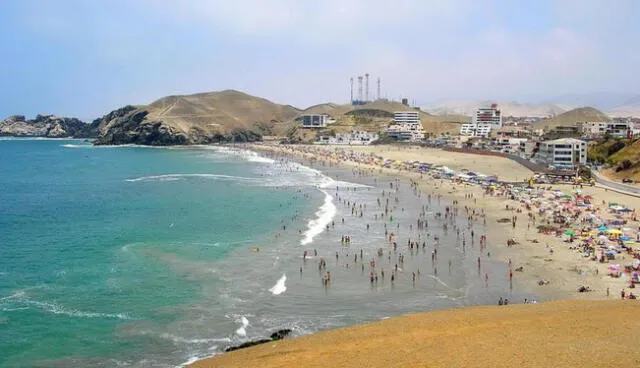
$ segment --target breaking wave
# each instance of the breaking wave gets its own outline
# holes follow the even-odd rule
[[[283,274],[283,275],[272,288],[268,290],[274,295],[279,295],[283,293],[287,290],[287,288],[285,284],[287,279],[286,274]]]
[[[255,178],[251,178],[234,176],[217,174],[166,174],[164,175],[159,175],[147,176],[130,179],[126,179],[127,182],[135,182],[158,181],[172,181],[181,180],[185,178],[203,178],[217,180],[226,180],[241,181],[254,182],[258,180]]]

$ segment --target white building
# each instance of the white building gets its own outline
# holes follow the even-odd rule
[[[488,137],[492,129],[492,125],[488,124],[481,124],[467,123],[461,125],[460,131],[460,135],[464,136],[477,137]]]
[[[399,112],[394,112],[394,124],[398,125],[409,124],[420,124],[420,120],[419,111],[403,111]]]
[[[588,122],[582,123],[583,133],[590,136],[602,136],[609,134],[614,137],[624,138],[633,133],[635,129],[634,123],[627,119],[614,119],[613,121],[607,122]]]
[[[300,117],[302,124],[302,128],[325,128],[329,124],[335,122],[328,115],[324,114],[305,114]]]
[[[336,134],[336,137],[330,136],[321,136],[318,141],[315,142],[315,144],[346,145],[368,145],[379,139],[379,135],[375,133],[354,131],[345,134]]]
[[[479,108],[475,113],[472,118],[472,123],[477,125],[482,124],[489,124],[495,129],[502,127],[502,117],[501,112],[498,108],[497,104],[493,104],[487,108]]]
[[[404,111],[402,112],[395,112],[393,124],[387,128],[386,132],[389,136],[400,140],[419,141],[424,140],[425,135],[423,127],[420,120],[419,111]]]
[[[563,138],[563,139],[541,142],[536,159],[539,163],[549,166],[561,168],[575,167],[575,164],[585,165],[587,158],[587,143],[581,140],[570,138]]]

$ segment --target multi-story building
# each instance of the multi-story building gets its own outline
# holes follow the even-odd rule
[[[299,117],[302,122],[302,128],[325,128],[329,124],[334,122],[328,115],[324,114],[306,114]]]
[[[468,123],[466,124],[462,124],[460,130],[460,135],[464,136],[477,137],[488,137],[492,129],[492,125],[488,124],[478,124]]]
[[[409,124],[420,124],[420,118],[419,111],[402,111],[398,112],[394,112],[394,124],[398,125]]]
[[[401,140],[418,141],[423,140],[425,136],[423,127],[420,120],[419,111],[403,111],[394,113],[394,122],[387,128],[386,132],[388,136]]]
[[[551,167],[562,168],[574,168],[577,164],[585,165],[587,158],[587,142],[577,139],[567,138],[541,142],[536,158],[537,162]]]
[[[582,123],[583,134],[594,137],[607,135],[608,134],[614,137],[623,138],[633,134],[635,124],[628,119],[622,118],[617,118],[609,122],[588,122]]]
[[[502,127],[502,116],[500,111],[497,107],[497,104],[493,104],[488,108],[479,108],[472,117],[472,124],[461,124],[460,135],[464,136],[479,137],[488,137],[491,131]]]
[[[487,124],[491,125],[494,129],[501,128],[503,124],[502,123],[502,117],[501,112],[498,108],[497,104],[493,104],[487,108],[479,108],[475,113],[472,118],[472,123],[477,125],[482,124]]]

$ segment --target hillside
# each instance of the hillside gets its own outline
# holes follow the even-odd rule
[[[640,360],[640,338],[637,300],[623,301],[560,301],[547,303],[472,307],[400,316],[372,323],[268,343],[236,351],[194,363],[191,368],[234,367],[372,367],[605,367],[613,364],[623,367],[639,366]]]
[[[580,122],[600,122],[609,121],[612,119],[602,112],[592,107],[581,107],[566,112],[556,116],[555,118],[541,120],[532,124],[533,129],[548,129],[560,126],[568,126],[575,125]]]
[[[399,111],[413,110],[415,109],[394,101],[377,101],[366,105],[356,106],[345,104],[341,105],[329,103],[312,106],[302,111],[301,114],[327,114],[337,121],[325,130],[317,130],[311,131],[298,129],[297,136],[304,141],[313,140],[316,134],[323,134],[327,132],[341,133],[353,130],[357,130],[377,132],[385,129],[393,118],[393,113]],[[426,133],[436,136],[445,133],[455,133],[459,132],[461,122],[467,122],[471,120],[470,116],[452,115],[432,115],[419,109],[421,121]]]
[[[588,157],[589,161],[602,164],[605,163],[611,167],[603,172],[605,176],[617,181],[626,178],[636,181],[640,181],[640,140],[635,140],[616,138],[603,139],[598,141],[590,142],[588,152]]]
[[[544,118],[557,115],[567,111],[559,106],[551,103],[539,104],[532,104],[504,101],[471,101],[469,102],[446,102],[438,103],[425,107],[425,111],[438,115],[466,115],[470,116],[480,107],[489,106],[493,103],[497,103],[504,116],[525,117],[539,117]]]
[[[226,90],[219,92],[202,93],[180,96],[169,96],[142,107],[125,107],[114,111],[97,120],[101,133],[96,144],[137,144],[160,145],[185,144],[201,144],[228,141],[254,141],[260,139],[260,135],[283,135],[287,126],[285,122],[290,121],[300,112],[293,107],[278,104],[234,90]]]

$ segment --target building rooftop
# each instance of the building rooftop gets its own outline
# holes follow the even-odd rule
[[[571,138],[559,138],[561,139],[557,139],[543,142],[543,143],[552,144],[560,144],[579,143],[585,143],[585,142],[579,139]]]

